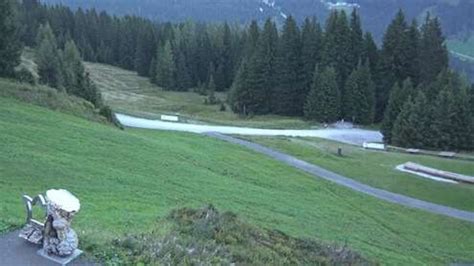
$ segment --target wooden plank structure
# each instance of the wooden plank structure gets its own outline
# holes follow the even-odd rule
[[[404,168],[408,170],[426,174],[431,175],[437,177],[448,179],[464,183],[474,184],[474,177],[472,176],[463,175],[446,171],[444,171],[428,167],[414,163],[410,162],[406,163],[405,162]]]

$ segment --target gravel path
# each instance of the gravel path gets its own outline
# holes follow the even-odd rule
[[[206,135],[232,143],[241,145],[255,151],[269,156],[279,161],[304,171],[318,178],[322,178],[362,193],[393,203],[412,208],[415,208],[423,210],[436,214],[452,217],[474,223],[474,212],[465,211],[416,199],[384,190],[375,188],[361,183],[322,168],[291,156],[274,150],[255,143],[239,139],[214,132],[206,133]]]
[[[361,145],[365,142],[382,142],[383,137],[380,132],[360,129],[328,129],[306,130],[293,130],[271,129],[262,129],[241,127],[223,126],[199,125],[182,123],[166,122],[159,120],[154,120],[139,118],[122,114],[116,114],[117,119],[119,120],[121,124],[127,127],[141,128],[163,130],[168,130],[190,132],[195,133],[216,132],[224,134],[249,135],[259,136],[279,136],[302,137],[318,137],[337,141],[350,144]]]

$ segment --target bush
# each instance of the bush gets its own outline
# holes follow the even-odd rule
[[[15,79],[23,83],[28,83],[32,85],[36,85],[37,82],[36,79],[33,74],[29,70],[25,68],[21,68],[20,70],[15,71]]]
[[[113,110],[108,106],[104,106],[100,108],[99,114],[106,118],[108,122],[112,123],[113,124],[119,128],[123,130],[124,129],[123,126],[118,120],[113,112]]]
[[[219,111],[224,112],[226,111],[226,107],[224,103],[221,103]]]
[[[127,236],[113,241],[115,250],[113,254],[122,254],[121,261],[125,264],[180,265],[265,265],[269,264],[278,265],[338,265],[375,264],[365,259],[345,246],[341,247],[325,244],[309,239],[300,239],[289,236],[280,231],[263,229],[249,224],[239,219],[236,214],[229,212],[220,213],[214,206],[210,205],[200,209],[185,208],[172,211],[169,216],[157,225],[158,229],[146,234],[134,236]],[[165,233],[163,228],[169,228]]]

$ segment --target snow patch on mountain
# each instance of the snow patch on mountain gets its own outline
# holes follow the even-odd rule
[[[348,8],[351,9],[357,8],[358,10],[361,6],[359,4],[355,3],[344,2],[342,1],[334,2],[326,0],[321,0],[319,1],[327,7],[327,8],[331,10],[336,9]]]
[[[274,1],[270,0],[262,0],[262,4],[263,3],[268,6],[273,8],[274,6],[275,8],[275,1],[273,0]]]

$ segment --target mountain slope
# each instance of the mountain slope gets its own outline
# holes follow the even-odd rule
[[[22,193],[34,195],[52,187],[63,187],[80,197],[83,207],[74,222],[83,248],[89,254],[108,259],[116,258],[111,248],[117,238],[124,239],[125,235],[146,233],[153,229],[157,219],[165,216],[172,209],[179,207],[198,207],[211,203],[221,210],[234,212],[256,225],[271,229],[277,229],[294,236],[317,238],[329,243],[346,243],[367,258],[394,264],[443,264],[474,260],[473,224],[396,206],[353,192],[322,180],[317,181],[300,172],[242,148],[202,136],[169,132],[152,132],[137,130],[120,131],[111,127],[0,97],[0,201],[0,231],[23,224],[24,218],[23,205],[20,199]]]

